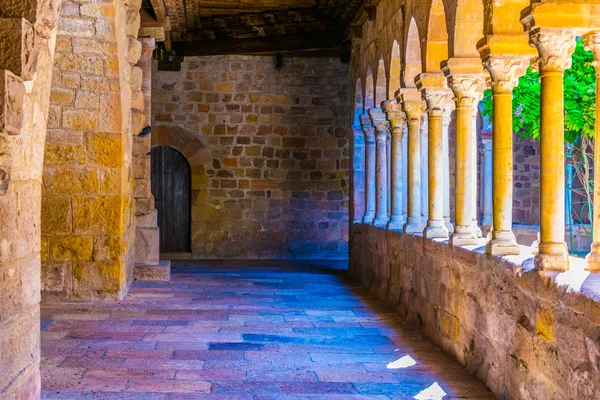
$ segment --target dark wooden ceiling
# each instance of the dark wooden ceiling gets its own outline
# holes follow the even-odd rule
[[[175,57],[198,55],[231,54],[265,54],[288,53],[339,54],[347,28],[364,0],[144,0],[142,14],[142,26],[146,29],[164,28],[164,50],[166,56]]]

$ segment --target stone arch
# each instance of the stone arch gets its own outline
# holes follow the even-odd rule
[[[368,109],[375,107],[375,87],[374,78],[371,66],[369,64],[367,71],[365,82],[364,99],[363,112],[366,113]]]
[[[388,98],[387,87],[387,83],[385,63],[384,59],[381,54],[377,65],[377,70],[375,90],[375,98],[374,102],[376,107],[380,107],[382,102],[386,101]]]
[[[411,17],[411,18],[406,39],[403,75],[403,87],[408,88],[416,88],[415,79],[422,71],[422,64],[421,47],[417,25],[415,19]]]
[[[479,58],[480,55],[477,49],[477,42],[483,38],[484,16],[484,8],[482,0],[461,0],[455,1],[446,0],[445,4],[446,20],[446,24],[448,32],[448,52],[449,58]]]
[[[433,0],[431,4],[427,21],[427,26],[425,46],[425,72],[435,72],[440,70],[440,64],[448,59],[448,33],[446,23],[446,19],[444,7],[442,0]]]
[[[392,46],[391,57],[390,62],[388,86],[387,91],[388,99],[392,99],[394,96],[396,91],[400,88],[401,84],[401,69],[400,46],[398,42],[394,38]]]
[[[204,142],[190,131],[182,126],[176,126],[158,125],[154,130],[152,137],[152,147],[159,146],[166,146],[171,147],[183,154],[188,161],[192,170],[197,166],[201,166],[206,162],[210,160],[211,156],[210,150]]]

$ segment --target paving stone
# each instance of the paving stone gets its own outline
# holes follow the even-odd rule
[[[489,392],[462,368],[413,328],[337,270],[299,268],[286,264],[249,268],[242,262],[216,264],[183,261],[174,263],[172,282],[134,282],[129,296],[122,301],[72,303],[55,299],[42,303],[42,317],[56,320],[41,336],[43,399],[133,399],[166,400],[179,399],[268,400],[316,400],[409,399],[436,382],[453,398],[492,398]],[[417,362],[412,367],[392,369],[387,365],[408,354]],[[169,294],[168,300],[155,298],[156,293]],[[264,288],[278,286],[277,292]]]

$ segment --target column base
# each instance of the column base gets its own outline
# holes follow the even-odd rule
[[[370,213],[365,213],[364,218],[363,216],[362,222],[365,224],[372,225],[375,217],[375,213],[373,212],[368,212]]]
[[[547,271],[565,271],[569,269],[569,256],[567,247],[565,242],[558,242],[552,243],[544,242],[540,242],[538,246],[539,250],[534,259],[534,265],[536,269]]]
[[[406,222],[406,221],[403,217],[399,216],[392,216],[387,224],[387,229],[389,230],[401,232],[403,231],[403,228]]]
[[[479,226],[478,225],[476,221],[473,221],[473,226],[472,224],[474,234],[478,237],[476,238],[481,238],[483,237],[483,233],[481,227]]]
[[[447,229],[450,234],[454,232],[454,226],[451,222],[450,218],[448,217],[444,217],[444,223]]]
[[[389,220],[388,220],[387,216],[383,217],[375,217],[373,221],[373,226],[376,227],[380,228],[384,228],[386,227]]]
[[[171,269],[171,260],[160,260],[157,264],[151,265],[141,265],[135,264],[133,272],[133,279],[137,281],[170,281]]]
[[[429,220],[426,227],[423,232],[423,237],[431,239],[446,239],[449,237],[449,233],[445,225],[443,220]]]
[[[490,234],[490,239],[486,245],[485,251],[489,254],[502,256],[505,255],[520,255],[520,248],[512,231],[492,231]]]
[[[589,271],[600,271],[600,243],[592,243],[590,253],[587,254],[585,258],[585,269]]]
[[[408,217],[408,219],[406,223],[403,228],[404,233],[411,234],[422,234],[423,228],[421,220],[421,217]]]
[[[479,241],[473,229],[473,225],[455,225],[454,233],[450,237],[450,244],[454,246],[458,246],[475,245],[479,243]]]

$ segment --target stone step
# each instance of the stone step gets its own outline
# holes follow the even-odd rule
[[[139,281],[170,281],[171,273],[171,264],[170,260],[160,260],[158,264],[138,264],[134,266],[133,279]]]

